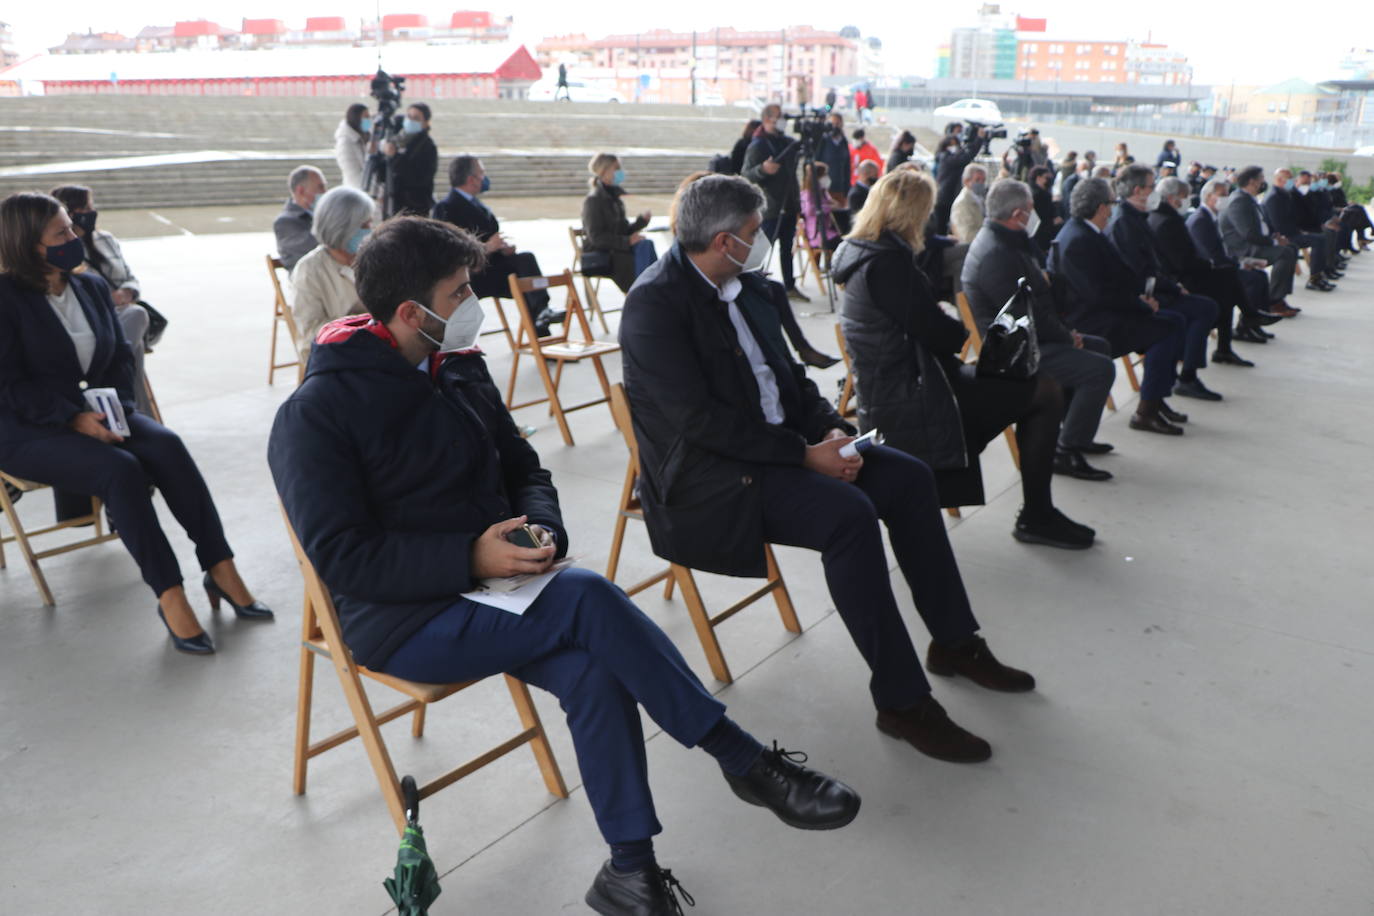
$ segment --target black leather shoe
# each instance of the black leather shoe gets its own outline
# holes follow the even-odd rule
[[[1018,516],[1012,534],[1015,539],[1021,542],[1074,550],[1089,549],[1092,545],[1096,533],[1092,528],[1074,522],[1057,509],[1052,509],[1045,517],[1029,517],[1024,508]]]
[[[233,609],[237,617],[241,619],[258,620],[274,620],[274,612],[258,601],[254,601],[248,605],[241,606],[236,604],[229,597],[214,581],[208,570],[203,577],[203,584],[212,609],[218,611],[221,601],[228,603]]]
[[[964,676],[987,689],[1003,692],[1027,692],[1035,689],[1035,679],[1031,674],[1002,664],[993,654],[982,637],[975,636],[968,644],[954,648],[943,647],[933,641],[929,646],[926,667],[931,673],[943,676]]]
[[[827,355],[810,347],[806,347],[798,351],[804,363],[809,366],[821,369],[826,369],[840,362],[840,358]]]
[[[1305,288],[1309,290],[1327,292],[1335,289],[1335,285],[1319,280],[1309,280],[1306,284]]]
[[[1261,325],[1269,325],[1281,321],[1283,316],[1274,312],[1263,310],[1257,310],[1245,314],[1245,321],[1250,324]]]
[[[1327,280],[1333,282],[1344,277],[1344,271],[1339,269],[1333,269],[1324,272],[1323,277]]]
[[[1213,353],[1212,358],[1212,363],[1234,365],[1240,367],[1253,367],[1255,364],[1251,361],[1243,358],[1234,352],[1229,350],[1218,350]]]
[[[1112,451],[1114,447],[1111,443],[1092,442],[1088,444],[1076,447],[1077,450],[1085,454],[1098,455],[1103,455]]]
[[[920,752],[935,759],[959,763],[985,762],[991,755],[991,748],[988,742],[962,728],[951,720],[941,704],[928,694],[912,708],[901,710],[879,709],[876,722],[878,729],[885,734],[907,741]]]
[[[1270,337],[1263,332],[1256,328],[1248,326],[1238,326],[1233,333],[1233,341],[1237,341],[1249,343],[1262,344],[1267,343]]]
[[[1200,379],[1195,378],[1187,381],[1178,381],[1173,390],[1173,395],[1188,397],[1210,401],[1220,401],[1224,399],[1222,395],[1207,388]]]
[[[1064,449],[1057,449],[1052,470],[1056,473],[1084,480],[1095,481],[1104,481],[1112,479],[1113,475],[1107,471],[1094,468],[1089,464],[1080,451]]]
[[[206,655],[215,653],[215,646],[210,636],[204,632],[190,638],[183,638],[176,635],[167,622],[164,614],[159,604],[157,611],[159,617],[167,628],[172,644],[178,650],[190,654]]]
[[[1159,412],[1168,422],[1175,424],[1182,424],[1188,422],[1188,415],[1173,409],[1164,401],[1160,401]]]
[[[689,906],[694,906],[695,902],[669,870],[660,868],[656,865],[634,872],[623,874],[614,869],[607,859],[584,898],[591,909],[604,916],[680,916],[683,912],[678,897]]]
[[[1171,436],[1180,436],[1184,434],[1184,430],[1180,426],[1176,426],[1161,414],[1145,415],[1137,413],[1129,420],[1129,427],[1134,430],[1146,431]]]
[[[541,324],[546,325],[562,323],[566,317],[566,311],[557,311],[546,308],[536,317],[536,325]]]
[[[795,828],[811,830],[827,830],[840,828],[853,821],[860,807],[860,797],[854,790],[838,780],[801,765],[807,758],[804,753],[781,750],[774,741],[773,748],[764,750],[745,776],[737,776],[721,771],[733,792],[746,803],[771,809],[783,822]]]

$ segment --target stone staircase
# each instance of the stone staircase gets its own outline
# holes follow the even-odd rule
[[[275,203],[286,197],[286,176],[296,164],[309,163],[322,169],[333,185],[340,177],[332,155],[334,131],[350,99],[161,96],[94,96],[0,99],[0,195],[73,183],[91,186],[97,192],[98,206],[109,209]],[[446,167],[451,156],[468,151],[482,155],[493,182],[492,197],[584,194],[589,157],[600,150],[619,152],[635,193],[670,193],[687,173],[706,167],[713,152],[728,152],[750,115],[748,109],[650,105],[538,103],[490,100],[442,100],[434,102],[433,134],[442,154],[435,193],[447,193]],[[169,157],[180,153],[214,161],[162,162],[134,167],[121,166],[119,160],[131,157]],[[870,129],[880,147],[887,142],[887,131]]]

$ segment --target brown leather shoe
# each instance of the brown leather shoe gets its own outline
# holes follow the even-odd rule
[[[987,689],[1004,692],[1027,692],[1035,689],[1035,679],[1031,674],[1002,664],[993,654],[982,637],[975,636],[968,644],[955,648],[944,647],[934,642],[929,645],[926,667],[931,673],[943,676],[962,676]]]
[[[923,754],[944,761],[960,763],[983,762],[991,757],[991,748],[988,743],[952,722],[944,709],[930,694],[907,710],[878,710],[877,728],[884,733],[906,741]]]

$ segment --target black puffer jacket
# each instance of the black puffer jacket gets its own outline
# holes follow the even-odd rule
[[[916,264],[916,253],[906,241],[886,231],[877,241],[850,239],[840,244],[833,268],[836,281],[845,285],[841,324],[851,358],[859,404],[860,430],[880,429],[888,444],[921,458],[937,469],[964,468],[969,462],[960,412],[948,376],[959,369],[958,354],[968,333],[961,322],[942,312],[928,281]]]

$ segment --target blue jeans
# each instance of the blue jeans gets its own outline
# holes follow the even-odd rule
[[[702,686],[669,638],[614,585],[594,572],[573,568],[560,573],[522,616],[460,598],[430,621],[390,656],[381,669],[388,674],[420,682],[449,683],[508,673],[557,697],[566,715],[588,797],[604,839],[610,844],[643,839],[661,832],[648,782],[646,753],[637,703],[680,744],[693,748],[724,715],[725,707]]]
[[[634,244],[631,249],[634,257],[634,273],[635,279],[657,260],[656,249],[652,240],[645,238]]]

